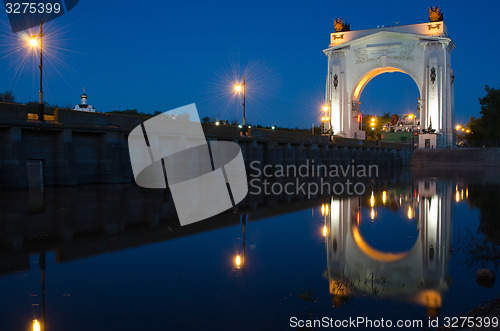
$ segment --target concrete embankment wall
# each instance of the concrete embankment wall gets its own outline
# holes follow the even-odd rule
[[[133,180],[127,141],[129,132],[146,118],[123,115],[102,113],[92,113],[60,109],[54,110],[54,120],[43,122],[28,119],[29,108],[23,105],[0,103],[0,188],[27,188],[29,184],[28,163],[33,161],[41,162],[43,170],[43,183],[48,186],[54,185],[67,186],[95,183],[127,183]],[[257,129],[251,128],[247,136],[241,136],[239,128],[228,126],[202,125],[208,140],[229,140],[240,144],[247,168],[252,161],[259,161],[260,165],[270,164],[299,165],[314,160],[316,165],[326,164],[350,165],[353,159],[355,164],[374,165],[388,169],[405,165],[412,151],[405,145],[337,138],[331,143],[328,137],[284,131]]]
[[[500,167],[500,148],[458,148],[454,149],[418,149],[413,152],[409,160],[409,166],[432,168],[475,168],[479,167],[483,168],[496,167]]]

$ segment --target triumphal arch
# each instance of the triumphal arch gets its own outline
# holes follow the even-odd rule
[[[324,52],[328,58],[328,73],[326,83],[326,110],[330,113],[326,125],[333,134],[349,138],[363,139],[364,135],[361,129],[361,108],[360,97],[365,86],[376,76],[388,72],[400,72],[408,74],[414,81],[418,87],[420,95],[420,120],[421,136],[429,136],[435,143],[436,147],[454,147],[454,93],[453,88],[454,76],[451,67],[451,53],[455,45],[448,35],[446,26],[439,8],[429,8],[429,22],[409,25],[397,25],[364,30],[350,31],[350,25],[342,19],[335,20],[335,32],[331,34],[330,45]]]

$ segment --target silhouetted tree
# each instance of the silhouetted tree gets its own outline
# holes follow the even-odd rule
[[[467,135],[467,138],[472,145],[498,146],[500,142],[500,89],[490,88],[487,84],[485,87],[486,95],[479,99],[481,106],[481,112],[480,110],[481,117],[477,118],[471,116],[468,124],[472,133]]]
[[[0,102],[14,103],[15,101],[15,99],[12,91],[11,91],[8,90],[3,93],[0,93]]]

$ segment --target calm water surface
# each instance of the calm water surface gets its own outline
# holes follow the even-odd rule
[[[500,293],[499,283],[477,284],[475,275],[477,268],[497,268],[498,260],[492,259],[489,249],[498,249],[499,233],[498,217],[499,185],[476,180],[424,178],[373,182],[362,196],[304,198],[250,197],[239,208],[209,220],[184,227],[179,226],[170,197],[164,192],[142,190],[132,185],[46,189],[42,192],[0,192],[0,330],[30,330],[34,319],[45,321],[45,331],[68,330],[287,330],[292,316],[302,319],[329,317],[340,319],[363,316],[374,319],[426,319],[430,316],[456,316],[485,301],[496,298]]]

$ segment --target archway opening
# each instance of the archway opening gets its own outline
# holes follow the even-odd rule
[[[369,140],[390,140],[399,142],[413,140],[420,130],[420,100],[421,94],[418,86],[412,76],[400,69],[389,67],[378,68],[367,73],[359,82],[353,92],[353,110],[358,111],[362,114],[363,118],[362,128]]]

